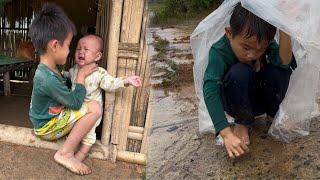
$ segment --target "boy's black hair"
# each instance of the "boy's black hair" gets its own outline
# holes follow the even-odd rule
[[[242,7],[241,3],[238,3],[235,7],[231,16],[230,23],[232,34],[233,38],[234,37],[242,33],[248,38],[253,37],[251,36],[256,36],[258,40],[258,42],[261,42],[261,40],[265,40],[269,43],[273,40],[276,32],[276,28],[272,25],[260,18],[255,15],[249,11]]]
[[[74,24],[60,7],[52,3],[45,3],[39,13],[36,16],[32,23],[28,34],[39,56],[46,52],[46,48],[49,41],[54,39],[58,40],[61,45],[63,44],[69,33],[76,35],[76,28]]]

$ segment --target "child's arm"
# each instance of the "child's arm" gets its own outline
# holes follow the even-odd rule
[[[125,78],[122,77],[116,78],[107,73],[107,72],[105,69],[101,68],[99,68],[99,73],[101,77],[100,86],[100,87],[106,91],[114,91],[120,88],[129,86],[130,85],[137,87],[141,86],[141,78],[137,76],[132,76]]]
[[[222,102],[221,93],[221,86],[226,68],[226,66],[223,60],[224,56],[222,56],[216,49],[211,49],[209,53],[209,63],[205,72],[204,79],[203,90],[204,100],[210,116],[213,122],[216,133],[220,134],[224,141],[225,147],[229,155],[229,157],[234,158],[235,156],[239,156],[243,154],[250,149],[232,132],[228,122],[225,116]]]
[[[138,76],[131,76],[127,77],[124,81],[124,85],[127,86],[131,85],[135,87],[140,87],[142,84],[142,78]]]
[[[287,34],[280,30],[279,45],[279,54],[283,64],[286,65],[290,64],[292,59],[292,48],[291,37]]]
[[[92,72],[96,70],[97,66],[98,65],[89,65],[84,67],[79,70],[76,82],[75,89],[71,92],[66,85],[57,78],[56,77],[52,77],[48,79],[47,80],[43,86],[43,91],[50,97],[56,101],[60,103],[65,107],[73,109],[80,109],[81,107],[86,94],[86,90],[83,84],[84,82],[85,77],[92,73]]]

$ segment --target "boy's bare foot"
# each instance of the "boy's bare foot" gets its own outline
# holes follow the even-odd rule
[[[234,129],[234,134],[237,136],[242,140],[244,144],[249,145],[250,143],[248,131],[248,127],[244,125],[240,124],[235,124]]]
[[[61,150],[57,151],[55,155],[54,156],[55,161],[66,168],[74,173],[81,175],[86,175],[91,173],[91,169],[83,163],[76,159],[73,154],[69,153],[70,154],[64,154],[59,151]]]
[[[87,158],[88,154],[84,153],[79,150],[75,155],[75,158],[81,162],[82,162]]]

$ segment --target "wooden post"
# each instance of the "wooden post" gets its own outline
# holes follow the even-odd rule
[[[11,95],[10,82],[10,76],[9,71],[5,72],[3,75],[4,89],[4,94],[5,96],[9,96]]]
[[[123,0],[112,0],[111,9],[111,16],[108,43],[108,51],[107,70],[110,75],[115,76],[117,75],[117,65],[118,53],[118,49],[120,34],[121,17],[122,17]],[[102,136],[101,140],[102,144],[107,145],[110,143],[111,125],[113,121],[113,114],[114,108],[115,94],[113,93],[108,93],[106,92],[104,115],[103,121]]]

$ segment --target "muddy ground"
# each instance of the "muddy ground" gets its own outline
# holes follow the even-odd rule
[[[169,86],[163,86],[162,80],[166,78],[166,73],[160,73],[166,66],[164,61],[159,62],[157,52],[151,47],[150,52],[153,57],[153,64],[154,104],[153,128],[150,140],[149,159],[147,170],[147,178],[150,179],[261,179],[301,179],[320,178],[320,157],[318,148],[320,145],[319,135],[320,137],[320,124],[319,119],[315,119],[312,124],[310,136],[300,139],[288,144],[277,142],[268,136],[267,131],[270,123],[262,120],[257,121],[253,127],[254,131],[250,134],[251,138],[250,153],[240,159],[232,160],[228,158],[224,147],[215,145],[215,140],[212,134],[202,135],[198,134],[197,104],[198,100],[195,94],[194,85],[192,81],[192,71],[193,59],[187,54],[191,54],[189,42],[188,40],[194,26],[186,26],[188,27],[156,28],[150,28],[148,35],[150,46],[155,45],[155,41],[159,37],[166,39],[170,42],[166,51],[167,65],[172,59],[177,62],[177,80]]]
[[[70,172],[61,166],[54,162],[53,157],[55,151],[45,149],[29,147],[2,142],[0,141],[0,179],[77,179],[141,179],[144,177],[145,167],[132,164],[119,162],[115,163],[96,159],[88,158],[85,162],[88,166],[92,168],[93,173],[86,176],[79,176]],[[32,88],[27,84],[17,84],[13,83],[11,84],[14,95],[15,96],[7,97],[0,95],[0,123],[3,124],[26,127],[32,127],[28,117],[31,90]]]

